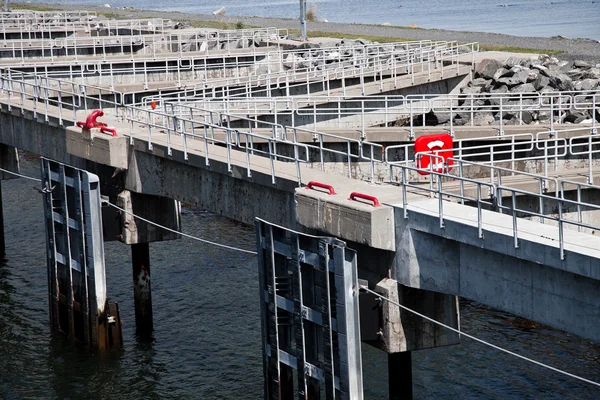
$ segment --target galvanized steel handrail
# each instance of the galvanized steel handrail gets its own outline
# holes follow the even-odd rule
[[[48,39],[25,38],[4,40],[0,41],[0,54],[8,51],[11,60],[18,60],[25,62],[34,57],[41,57],[53,61],[66,57],[72,57],[77,61],[86,56],[101,57],[102,61],[112,59],[117,55],[126,55],[137,59],[136,53],[142,52],[142,57],[155,57],[167,52],[172,58],[174,53],[183,54],[189,52],[200,52],[204,54],[211,54],[217,52],[221,54],[230,54],[233,49],[228,46],[221,48],[222,44],[242,41],[242,49],[253,53],[257,50],[250,41],[261,40],[266,40],[267,45],[273,42],[277,43],[281,30],[274,28],[265,28],[238,32],[227,31],[223,32],[171,33],[75,37]],[[158,48],[165,47],[164,51]],[[121,27],[116,29],[125,29]]]
[[[519,234],[517,218],[518,214],[541,218],[542,222],[546,220],[556,221],[559,227],[559,244],[561,256],[564,259],[564,245],[563,230],[565,224],[591,229],[598,229],[593,225],[565,219],[563,209],[564,204],[569,204],[580,208],[585,207],[600,208],[592,204],[565,199],[564,188],[566,184],[583,186],[583,184],[551,178],[557,197],[545,194],[551,187],[544,183],[550,179],[546,176],[526,173],[496,166],[452,158],[454,171],[459,171],[457,175],[448,170],[440,172],[430,171],[432,182],[429,187],[411,183],[408,179],[408,172],[423,170],[404,163],[390,165],[390,182],[401,184],[403,192],[403,202],[406,213],[407,207],[407,188],[426,191],[438,197],[440,204],[439,210],[440,226],[444,226],[443,198],[447,196],[459,199],[463,203],[467,201],[475,201],[478,209],[478,224],[480,236],[483,238],[482,206],[486,205],[500,211],[509,211],[513,217],[513,234],[515,247],[518,247]],[[281,127],[286,134],[282,138],[256,134],[250,130],[244,131],[223,125],[222,121],[226,121],[221,114],[217,114],[219,123],[210,122],[203,118],[190,118],[173,113],[126,106],[124,118],[130,122],[130,141],[136,134],[135,123],[144,123],[148,128],[148,146],[153,146],[152,134],[164,135],[160,130],[166,132],[168,153],[172,153],[171,135],[182,136],[185,156],[187,158],[187,139],[203,139],[206,149],[210,143],[216,143],[226,146],[228,169],[232,169],[233,150],[242,150],[245,154],[246,173],[252,176],[251,159],[253,155],[259,155],[270,159],[270,173],[274,183],[276,175],[274,160],[281,160],[295,163],[298,182],[301,183],[301,164],[311,162],[311,145],[300,143],[295,139],[299,128]],[[69,91],[63,88],[49,88],[42,78],[36,83],[17,81],[2,77],[0,89],[7,94],[9,109],[12,103],[11,96],[16,96],[23,106],[30,100],[35,112],[43,112],[47,121],[49,116],[49,106],[58,106],[59,112],[63,108],[72,108],[76,115],[76,110],[81,107],[81,98],[97,99],[86,95],[85,91],[80,89]],[[503,185],[502,176],[523,175],[538,182],[538,193]],[[489,169],[491,178],[490,182],[464,177],[465,165]],[[519,208],[516,202],[517,195],[529,195],[539,200],[540,206],[538,212]],[[572,140],[567,146],[565,138],[554,138],[543,142],[549,143],[556,148],[566,148],[573,152],[575,144]],[[460,194],[443,189],[445,180],[458,180],[460,184]],[[545,202],[555,202],[558,210],[558,217],[550,216],[544,213]],[[292,146],[294,155],[276,150],[283,146]],[[503,204],[501,198],[508,192],[513,202],[509,205]],[[476,185],[476,196],[471,196],[465,185]],[[491,200],[485,200],[482,195],[482,188],[487,188]],[[255,146],[256,141],[267,143],[267,150]],[[418,154],[418,157],[442,158],[440,155]],[[215,130],[223,132],[225,137],[221,139],[213,134]],[[400,179],[394,179],[394,169],[400,169]],[[48,93],[54,89],[57,93],[59,98],[52,98]],[[293,129],[293,138],[289,137],[288,129]],[[42,103],[43,111],[38,110],[37,103]],[[122,105],[115,101],[107,103],[117,106]],[[205,162],[210,163],[208,149]],[[64,96],[72,98],[71,102],[65,101]],[[585,188],[597,188],[588,184]],[[537,135],[537,143],[542,143]],[[323,156],[319,155],[319,160],[323,160]],[[547,143],[541,147],[548,148]],[[199,128],[201,133],[196,133]]]
[[[499,114],[510,113],[518,117],[518,125],[527,125],[523,118],[523,112],[549,113],[548,124],[552,131],[555,123],[564,118],[564,113],[571,109],[593,112],[600,103],[600,90],[542,93],[535,92],[496,94],[491,93],[469,94],[403,95],[356,97],[352,98],[320,92],[316,94],[298,95],[293,96],[239,97],[234,96],[193,100],[187,98],[200,108],[221,109],[227,112],[257,117],[267,115],[290,115],[294,124],[296,117],[314,117],[303,123],[317,128],[322,117],[337,117],[327,119],[328,123],[337,121],[338,127],[343,127],[343,117],[348,116],[359,117],[360,121],[356,124],[358,128],[380,124],[386,125],[402,117],[407,117],[410,122],[410,129],[414,138],[414,119],[418,116],[422,116],[422,125],[426,126],[426,114],[430,112],[447,114],[451,134],[454,130],[453,118],[460,114],[469,116],[468,125],[475,126],[474,114]],[[498,127],[500,137],[504,134],[505,118],[499,118],[494,125]],[[382,115],[380,120],[368,123],[364,120],[375,115]],[[591,118],[591,129],[597,134],[596,119]],[[149,97],[148,100],[157,101],[158,97]],[[262,92],[268,95],[270,89],[266,89]],[[174,101],[186,100],[168,98]],[[257,95],[261,92],[250,92]],[[321,106],[326,103],[326,107]]]
[[[348,176],[352,178],[352,164],[364,161],[369,162],[371,182],[374,181],[375,164],[384,162],[376,156],[383,154],[383,146],[379,144],[306,129],[267,122],[261,124],[271,130],[271,138],[283,140],[283,142],[296,144],[301,143],[298,138],[299,133],[309,134],[313,139],[313,144],[304,142],[303,144],[307,149],[314,150],[309,154],[318,154],[317,160],[307,159],[309,163],[317,162],[324,171],[326,160],[329,156],[343,156],[347,164]],[[197,121],[206,121],[211,125],[223,127],[230,129],[240,130],[242,128],[231,128],[232,119],[245,121],[249,124],[246,132],[251,133],[256,126],[256,121],[235,115],[201,109],[183,104],[167,103],[163,106],[168,115],[175,115]],[[323,144],[329,139],[335,139],[346,144],[344,151],[326,147]],[[357,151],[352,151],[353,146]]]
[[[503,185],[502,182],[494,183],[448,174],[449,170],[437,171],[431,168],[427,171],[431,176],[431,182],[435,183],[428,186],[420,185],[411,183],[408,178],[410,172],[424,171],[416,166],[402,165],[390,165],[390,177],[399,176],[399,179],[390,179],[390,183],[400,185],[402,189],[402,200],[404,217],[408,219],[408,199],[407,188],[417,191],[425,191],[431,196],[438,199],[438,212],[440,228],[445,228],[444,201],[450,198],[458,199],[463,205],[465,201],[475,203],[477,210],[477,222],[479,239],[484,239],[482,207],[486,206],[490,209],[501,213],[509,212],[512,217],[513,246],[519,248],[519,234],[518,221],[519,215],[524,215],[534,218],[539,218],[541,224],[547,220],[554,221],[558,224],[558,235],[556,239],[559,245],[559,253],[562,261],[565,257],[565,248],[564,233],[565,225],[577,226],[579,231],[583,228],[596,230],[600,227],[582,222],[581,207],[600,211],[600,206],[581,202],[581,187],[585,185],[589,188],[599,188],[592,185],[556,179],[556,191],[554,197],[543,192],[533,192]],[[539,208],[535,211],[519,207],[517,203],[517,196],[528,196],[538,200]],[[578,185],[578,200],[565,199],[563,187],[567,184],[572,185]],[[577,207],[579,220],[575,221],[565,218],[565,204]],[[459,194],[451,190],[446,192],[443,187],[445,180],[452,180],[460,182],[461,190]],[[476,196],[469,196],[464,189],[465,184],[475,186]],[[557,216],[550,215],[544,212],[550,207],[544,205],[549,202],[557,206],[549,210],[556,210]],[[488,188],[489,200],[485,200],[482,195],[482,187]],[[507,192],[511,200],[509,205],[504,204],[502,200]],[[452,159],[452,161],[462,166],[463,160]],[[394,168],[400,168],[400,174],[394,174]],[[444,159],[440,156],[427,155],[429,157]],[[533,175],[540,181],[545,177]],[[512,174],[521,172],[508,170]]]
[[[219,144],[226,146],[228,171],[232,173],[232,150],[239,149],[245,152],[245,159],[247,176],[252,177],[251,158],[255,155],[261,155],[270,159],[270,172],[273,185],[276,179],[275,160],[281,160],[295,163],[298,181],[301,182],[301,164],[309,162],[307,158],[303,159],[299,147],[304,150],[304,154],[308,157],[308,148],[303,143],[295,143],[271,137],[243,131],[162,112],[161,110],[148,110],[127,105],[125,118],[130,124],[130,143],[132,143],[136,133],[135,124],[143,123],[147,128],[147,138],[149,151],[153,149],[152,134],[158,134],[167,137],[167,148],[168,156],[172,155],[172,134],[182,137],[183,143],[184,160],[188,159],[187,139],[198,139],[204,142],[205,161],[206,165],[210,165],[210,145]],[[292,156],[277,151],[281,146],[293,146],[294,155]],[[254,142],[262,142],[268,143],[268,151],[254,146]],[[214,130],[223,132],[225,138],[221,140]]]

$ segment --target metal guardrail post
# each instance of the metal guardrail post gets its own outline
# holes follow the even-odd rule
[[[442,175],[438,173],[437,178],[438,199],[439,211],[439,219],[440,229],[444,229],[445,227],[444,223],[443,210],[443,205],[442,184]]]
[[[559,236],[558,240],[559,240],[560,255],[560,259],[563,260],[565,259],[564,242],[564,238],[562,212],[562,201],[559,199],[557,199],[558,207],[558,222]]]
[[[475,187],[477,187],[477,212],[478,234],[480,239],[484,239],[482,224],[482,213],[481,200],[482,202],[481,193],[481,185],[479,184]],[[464,201],[461,202],[464,204]]]
[[[519,248],[518,239],[517,217],[516,197],[516,193],[515,191],[511,191],[512,203],[512,211],[513,233],[513,240],[514,248]]]

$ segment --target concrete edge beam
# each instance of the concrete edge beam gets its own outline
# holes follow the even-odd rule
[[[374,206],[368,203],[350,200],[346,196],[336,195],[331,195],[314,190],[308,190],[304,188],[297,188],[295,192],[296,204],[296,221],[301,225],[347,240],[368,245],[375,248],[392,251],[396,250],[395,239],[394,214],[393,208],[385,205]]]
[[[128,168],[128,143],[126,138],[121,136],[114,137],[109,134],[87,132],[78,127],[65,127],[66,137],[67,152],[72,155],[102,164],[124,169]]]

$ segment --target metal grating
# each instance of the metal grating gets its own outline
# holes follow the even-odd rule
[[[263,346],[263,363],[266,399],[286,399],[296,397],[300,399],[363,399],[361,348],[358,299],[359,291],[355,251],[346,248],[346,243],[335,238],[319,237],[302,234],[256,219]]]
[[[120,323],[117,306],[111,307],[113,315],[109,313],[106,288],[99,180],[96,175],[49,160],[41,158],[41,166],[47,236],[48,273],[50,320],[53,329],[62,332],[94,349],[107,349],[114,346],[121,347]]]

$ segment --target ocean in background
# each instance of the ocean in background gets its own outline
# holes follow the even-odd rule
[[[502,33],[521,36],[532,36],[549,37],[558,35],[571,38],[588,38],[600,40],[600,0],[439,0],[419,1],[397,0],[330,0],[314,1],[308,0],[308,4],[312,3],[316,4],[318,18],[324,18],[331,22],[373,24],[381,24],[386,22],[399,26],[409,26],[413,24],[425,28]],[[149,2],[145,0],[78,0],[65,2],[64,0],[35,0],[31,3],[38,2],[102,6],[107,3],[114,7],[133,7],[139,9],[149,9],[209,14],[221,7],[226,7],[226,16],[257,16],[266,17],[299,18],[299,0],[180,0],[165,2]]]

